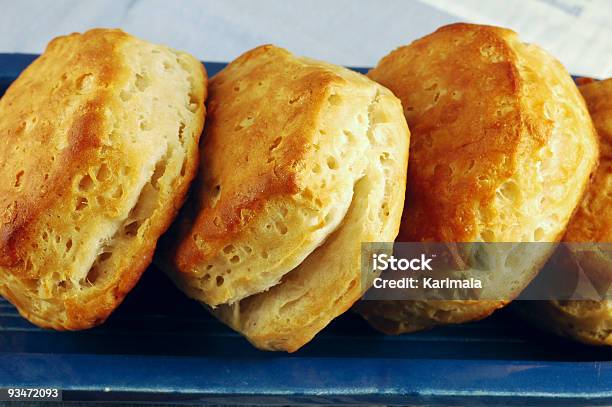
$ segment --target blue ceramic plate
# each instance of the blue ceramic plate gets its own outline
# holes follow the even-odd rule
[[[184,297],[162,273],[151,267],[124,303],[102,327],[80,332],[57,332],[39,329],[21,318],[10,304],[0,299],[0,387],[57,387],[63,389],[64,400],[112,400],[271,404],[311,403],[324,404],[409,404],[414,405],[461,404],[612,405],[612,351],[602,348],[590,348],[535,332],[505,309],[483,322],[441,328],[410,335],[387,337],[373,331],[356,315],[349,313],[339,318],[300,351],[291,355],[258,351],[238,335],[209,316],[202,307]],[[34,55],[0,54],[0,93],[33,60]],[[208,72],[211,76],[225,64],[207,63]]]

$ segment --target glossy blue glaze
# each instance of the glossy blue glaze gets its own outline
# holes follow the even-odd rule
[[[484,321],[395,337],[388,337],[374,332],[356,315],[349,313],[339,318],[302,349],[291,355],[258,351],[238,335],[209,316],[202,307],[184,297],[163,274],[150,267],[140,283],[105,324],[98,328],[81,332],[57,332],[39,329],[21,318],[10,304],[0,299],[0,387],[23,386],[51,386],[63,388],[65,400],[113,400],[272,404],[312,403],[453,405],[612,405],[612,352],[604,348],[590,348],[535,332],[504,310]],[[4,89],[35,56],[0,53],[0,92]],[[209,75],[214,75],[224,64],[206,63]]]

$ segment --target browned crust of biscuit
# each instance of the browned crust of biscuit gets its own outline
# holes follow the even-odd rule
[[[564,241],[571,242],[612,242],[612,184],[610,180],[612,172],[612,79],[602,80],[578,87],[584,97],[598,134],[600,146],[600,161],[597,169],[592,177],[591,182],[580,205],[568,226]]]
[[[312,147],[313,128],[328,97],[328,85],[341,79],[332,72],[310,68],[310,72],[304,76],[302,65],[286,50],[268,45],[264,45],[247,52],[228,65],[225,69],[211,79],[209,89],[210,94],[202,153],[206,168],[203,181],[206,191],[215,191],[215,185],[222,185],[223,191],[219,200],[205,198],[200,201],[209,203],[200,209],[190,229],[192,238],[183,239],[177,250],[176,261],[179,270],[185,272],[196,268],[214,256],[224,247],[234,242],[263,210],[265,204],[274,198],[282,196],[292,197],[303,188],[299,177],[305,156]],[[245,126],[237,133],[232,118],[237,116],[242,117],[245,111],[257,112],[258,126]],[[241,89],[235,86],[235,75],[241,78],[240,82],[256,87],[273,77],[277,81],[264,89]],[[262,102],[277,106],[275,110],[261,108]],[[283,143],[274,148],[276,138],[283,133]],[[195,236],[206,244],[198,247]],[[279,67],[288,71],[279,76]],[[294,103],[284,104],[284,99],[291,99]],[[259,92],[254,96],[249,96],[249,92]],[[293,75],[299,75],[299,80],[294,80]],[[243,98],[251,98],[246,104]],[[290,91],[292,98],[286,97]]]
[[[600,145],[600,162],[582,201],[570,222],[563,240],[570,243],[612,243],[612,79],[598,81],[585,81],[579,88],[586,102],[598,134]],[[560,335],[591,345],[605,345],[612,346],[612,304],[608,301],[569,300],[571,301],[541,301],[518,304],[515,308],[523,317],[538,326]],[[564,258],[565,264],[550,263],[551,270],[578,267],[577,263],[596,286],[608,287],[612,277],[612,264],[604,252],[599,252],[595,244],[590,250],[587,245],[569,245],[568,248],[574,261]]]
[[[24,172],[28,176],[18,180],[12,177],[0,177],[0,269],[13,277],[20,284],[28,285],[28,281],[35,282],[41,275],[53,271],[30,267],[25,260],[37,247],[36,241],[42,217],[52,208],[57,212],[58,223],[73,210],[69,198],[75,175],[82,173],[89,167],[99,163],[101,148],[114,149],[108,145],[109,130],[108,113],[121,107],[117,102],[118,91],[128,80],[129,71],[119,49],[134,37],[119,30],[95,29],[82,34],[77,33],[52,40],[44,53],[22,72],[0,101],[0,134],[14,150],[6,149],[0,153],[0,173],[7,174],[25,166]],[[104,322],[132,288],[150,263],[158,238],[169,226],[185,199],[187,191],[198,167],[197,141],[187,153],[183,177],[177,177],[170,188],[175,191],[167,196],[162,210],[155,210],[150,219],[150,225],[133,251],[129,249],[129,255],[121,258],[113,278],[102,285],[76,295],[55,299],[57,316],[42,315],[33,309],[33,305],[15,293],[23,288],[7,285],[0,287],[4,296],[15,305],[23,316],[38,326],[60,330],[75,330],[89,328]],[[198,139],[203,127],[206,72],[201,64],[200,78],[195,78],[193,101],[202,114],[196,131]],[[81,83],[91,75],[97,81],[85,100],[81,91]],[[56,157],[51,152],[51,144],[60,138],[66,133],[66,145]],[[31,126],[29,140],[19,137],[24,126]],[[34,112],[37,120],[33,123],[24,120]],[[67,107],[71,102],[74,97],[75,110],[71,113]],[[110,202],[105,211],[112,211],[114,206]],[[71,116],[75,119],[66,125]]]
[[[7,90],[0,103],[1,108],[0,132],[6,140],[7,147],[20,146],[19,135],[27,124],[23,118],[35,110],[39,116],[32,134],[40,144],[37,148],[15,154],[7,148],[0,157],[0,166],[5,172],[25,166],[24,172],[30,169],[34,175],[27,177],[26,185],[19,192],[13,187],[17,180],[7,176],[0,178],[0,208],[4,211],[0,225],[0,266],[13,267],[17,270],[22,269],[24,243],[31,239],[31,227],[45,210],[70,187],[72,176],[80,167],[85,167],[97,158],[91,152],[101,145],[100,135],[104,134],[105,128],[102,109],[109,99],[107,88],[112,82],[121,81],[121,62],[114,57],[116,46],[128,36],[120,31],[105,32],[93,30],[83,35],[89,46],[76,53],[62,49],[62,37],[52,40],[45,53],[30,65]],[[64,98],[78,86],[78,82],[70,83],[62,73],[78,66],[80,72],[90,72],[99,77],[102,84],[89,101],[81,106],[78,115],[67,129],[69,147],[57,158],[48,154],[46,145],[55,134],[55,124],[64,107]],[[55,89],[48,84],[65,81],[59,88]],[[38,276],[25,273],[23,277],[34,278]],[[24,154],[28,154],[28,161],[22,161]]]
[[[584,131],[584,142],[580,146],[587,162],[595,164],[593,132],[581,100],[563,67],[556,61],[520,42],[515,33],[504,28],[460,23],[446,26],[427,36],[389,54],[367,75],[390,89],[401,99],[412,136],[407,191],[401,229],[397,241],[421,241],[460,242],[489,241],[532,241],[517,233],[509,240],[502,229],[515,226],[497,215],[494,206],[501,183],[516,174],[525,174],[524,166],[541,148],[549,145],[555,134],[555,115],[549,115],[546,103],[554,98],[551,93],[553,84],[562,87],[564,109],[576,107],[571,123],[563,122],[575,131]],[[439,309],[435,302],[395,302],[385,305],[386,315],[378,315],[374,322],[377,306],[368,301],[359,307],[360,312],[385,330],[397,333],[413,331],[442,323],[457,323],[484,317],[511,300],[535,276],[545,259],[539,259],[532,269],[524,271],[512,292],[504,293],[500,301],[484,301],[474,304],[448,301],[449,309]],[[563,228],[553,228],[554,233],[547,233],[545,241],[558,241],[564,233]],[[558,217],[559,224],[563,226],[570,213],[564,208]],[[523,181],[523,192],[534,195],[533,186]],[[579,162],[579,158],[568,158],[565,164]],[[587,185],[585,181],[576,196],[580,196]],[[564,157],[569,151],[557,154]]]
[[[368,73],[370,77],[388,87],[401,99],[412,135],[407,194],[402,224],[398,241],[428,241],[465,242],[474,241],[478,234],[475,201],[484,207],[493,200],[498,186],[489,180],[508,178],[517,169],[517,158],[528,144],[542,146],[553,123],[531,120],[521,105],[521,78],[516,67],[517,56],[504,38],[510,31],[494,27],[453,24],[442,28],[408,46],[399,48],[381,60],[378,66]],[[408,64],[416,75],[403,75],[397,70]],[[442,94],[439,89],[461,89],[463,95]],[[501,63],[492,63],[482,57],[481,52],[487,52]],[[501,99],[508,111],[498,114]],[[434,78],[430,90],[423,78]],[[447,166],[440,162],[439,156],[447,157]],[[522,140],[527,127],[529,141]],[[434,107],[426,110],[426,104],[436,102]]]

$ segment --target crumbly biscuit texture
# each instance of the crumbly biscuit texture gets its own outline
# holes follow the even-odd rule
[[[554,242],[560,239],[588,183],[589,177],[597,162],[597,140],[586,106],[572,79],[560,63],[537,46],[523,43],[513,31],[496,27],[466,24],[452,24],[393,52],[381,60],[368,76],[392,90],[401,100],[411,133],[410,161],[406,200],[398,241],[479,242]],[[499,294],[486,296],[500,301],[464,302],[396,302],[392,304],[363,304],[362,312],[370,320],[389,319],[388,323],[399,327],[385,330],[400,333],[444,323],[457,323],[484,317],[514,298],[537,273],[551,251],[544,246],[518,267],[512,260],[520,257],[510,251],[498,258],[502,266],[482,285]]]
[[[54,39],[43,54],[32,63],[9,88],[0,101],[0,136],[5,147],[0,150],[0,293],[14,303],[22,314],[37,325],[59,329],[84,329],[103,322],[134,285],[150,261],[158,238],[168,226],[181,204],[197,168],[198,142],[203,125],[206,76],[203,66],[190,55],[139,40],[119,30],[94,29],[83,34],[74,34]]]
[[[600,162],[583,199],[571,221],[563,240],[567,242],[573,259],[569,267],[575,267],[579,264],[582,270],[596,287],[608,288],[612,282],[612,260],[610,250],[612,242],[612,79],[587,83],[579,88],[585,99],[599,137],[600,147]],[[612,345],[612,301],[555,301],[524,304],[521,311],[530,319],[552,331],[588,344],[601,345]],[[596,244],[605,243],[606,247]]]
[[[192,210],[187,213],[170,275],[187,294],[208,304],[218,317],[243,334],[255,345],[265,349],[294,351],[307,342],[336,316],[345,311],[361,294],[360,252],[361,242],[394,240],[398,230],[405,187],[409,134],[399,101],[388,90],[359,74],[337,66],[292,55],[288,51],[272,46],[264,46],[245,53],[212,79],[203,155],[202,183]]]

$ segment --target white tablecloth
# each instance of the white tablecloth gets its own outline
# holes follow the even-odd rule
[[[126,0],[104,1],[57,0],[53,1],[29,0],[1,0],[0,5],[0,52],[41,52],[49,40],[55,36],[99,26],[118,27],[143,38],[188,51],[205,61],[228,61],[252,47],[266,43],[274,43],[288,48],[294,52],[340,64],[356,66],[371,66],[382,56],[394,49],[434,30],[441,25],[459,21],[477,22],[507,26],[519,32],[525,41],[537,42],[559,58],[571,72],[599,77],[612,76],[612,0],[508,0],[502,1],[408,0],[256,0],[182,0]]]

